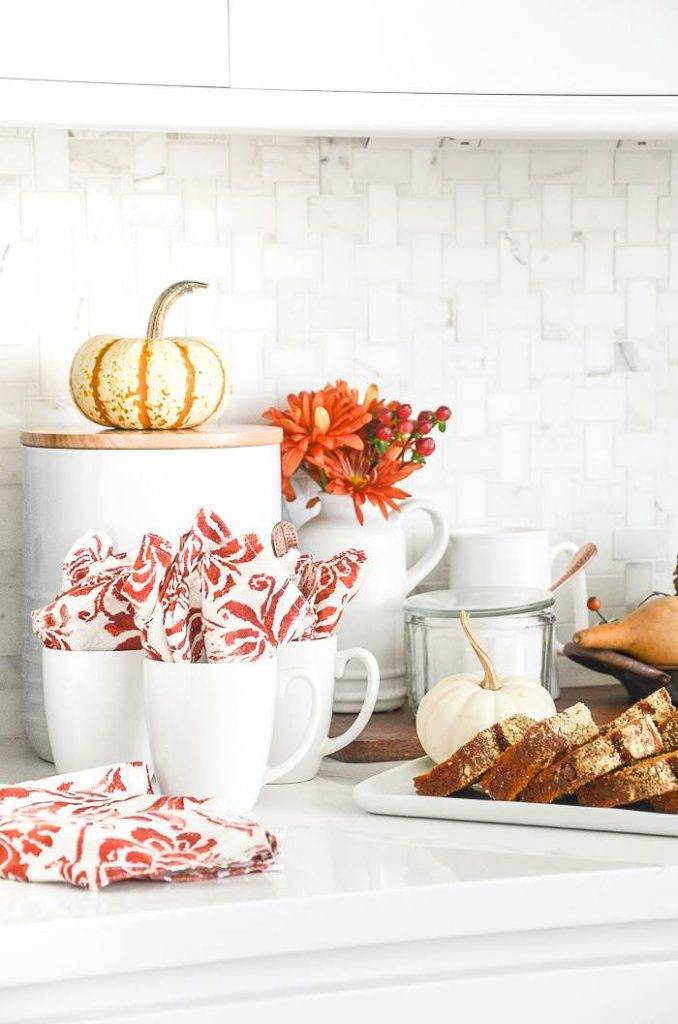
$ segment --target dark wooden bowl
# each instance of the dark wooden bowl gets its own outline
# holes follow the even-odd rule
[[[623,684],[633,701],[641,699],[663,686],[667,688],[674,702],[678,704],[678,667],[655,666],[645,663],[615,650],[585,649],[576,644],[566,643],[563,649],[563,654],[574,662],[601,674],[612,676]]]

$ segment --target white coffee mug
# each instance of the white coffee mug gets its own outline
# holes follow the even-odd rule
[[[274,781],[282,783],[296,783],[310,780],[317,774],[322,758],[344,748],[361,733],[373,713],[379,692],[380,675],[376,658],[368,651],[360,647],[346,649],[337,653],[337,637],[331,636],[325,638],[292,642],[278,651],[279,669],[295,672],[302,670],[315,678],[321,706],[318,725],[313,742],[307,754],[294,768]],[[279,693],[276,705],[273,736],[270,759],[276,761],[287,757],[297,745],[311,714],[311,707],[308,691],[294,678],[283,692]],[[329,738],[329,734],[336,677],[341,678],[349,661],[360,661],[366,670],[366,692],[357,718],[340,736]]]
[[[129,760],[149,760],[149,749],[144,710],[143,683],[143,651],[88,652],[55,650],[44,648],[42,652],[43,678],[47,727],[55,765],[59,772],[69,772]]]
[[[277,657],[252,662],[226,663],[170,663],[146,660],[144,664],[144,683],[147,723],[154,768],[162,793],[201,796],[219,796],[235,812],[245,812],[254,807],[263,784],[276,780],[301,762],[312,746],[320,722],[321,706],[318,681],[310,674],[299,670],[278,673]],[[273,728],[276,694],[296,678],[303,680],[309,691],[310,713],[307,725],[294,751],[280,764],[267,768]]]
[[[525,587],[546,590],[555,578],[554,563],[559,554],[575,554],[580,546],[572,542],[564,542],[551,546],[547,530],[524,528],[497,528],[490,527],[453,530],[450,535],[450,545],[449,589],[500,587],[515,588]],[[571,582],[573,601],[575,630],[588,627],[587,593],[586,576],[583,570]]]

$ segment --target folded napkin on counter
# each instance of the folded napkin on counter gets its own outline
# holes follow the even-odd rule
[[[115,553],[110,537],[104,532],[90,531],[76,541],[64,559],[62,591],[47,605],[31,613],[32,628],[36,636],[44,646],[54,649],[78,651],[97,651],[132,650],[141,648],[141,639],[134,618],[134,612],[124,592],[124,584],[131,570],[131,561],[125,553]]]
[[[274,654],[278,647],[302,636],[311,622],[311,609],[296,583],[290,578],[287,566],[270,551],[264,549],[256,534],[248,534],[242,537],[233,537],[204,556],[201,566],[201,588],[202,614],[206,653],[209,661],[253,661]]]
[[[276,864],[277,838],[249,819],[232,814],[215,798],[153,795],[148,766],[142,762],[132,762],[0,787],[0,878],[21,881],[59,881],[94,890],[125,879],[146,879],[156,881],[191,881],[226,877],[265,871]]]

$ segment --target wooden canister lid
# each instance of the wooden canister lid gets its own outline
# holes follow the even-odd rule
[[[179,430],[126,430],[79,427],[66,426],[62,429],[52,427],[28,429],[21,432],[21,444],[25,446],[51,449],[130,450],[149,449],[156,450],[253,447],[280,444],[283,436],[281,429],[274,426],[255,424],[209,424],[202,428]]]

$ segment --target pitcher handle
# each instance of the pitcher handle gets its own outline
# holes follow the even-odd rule
[[[415,564],[406,571],[406,593],[410,593],[419,582],[437,565],[444,554],[448,543],[448,530],[446,518],[440,509],[433,503],[423,499],[412,498],[404,501],[400,506],[400,513],[406,515],[416,511],[424,511],[430,516],[433,526],[433,537],[428,548]]]
[[[280,764],[267,767],[264,777],[264,784],[270,783],[296,768],[309,752],[316,738],[320,723],[321,711],[321,704],[318,692],[318,684],[313,675],[301,670],[292,669],[278,672],[278,690],[280,698],[284,697],[288,684],[294,679],[302,680],[309,686],[311,697],[311,711],[304,735],[297,749]]]
[[[380,674],[378,664],[375,657],[364,648],[356,647],[337,652],[334,673],[336,678],[342,678],[348,661],[355,660],[362,662],[367,671],[366,693],[360,712],[352,724],[339,736],[327,738],[322,749],[322,756],[326,756],[336,752],[351,743],[363,730],[367,724],[374,710],[378,695],[380,680]]]
[[[588,593],[586,581],[586,573],[583,568],[573,579],[571,584],[572,590],[575,632],[589,627],[589,619],[587,605]],[[558,556],[562,554],[575,555],[579,549],[579,545],[570,541],[565,541],[552,547],[550,551],[550,558],[552,566]],[[556,647],[558,653],[562,653],[563,645],[557,640]]]

